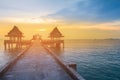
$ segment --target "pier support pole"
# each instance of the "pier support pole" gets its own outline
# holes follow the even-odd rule
[[[75,70],[77,70],[77,64],[73,63],[69,64],[68,65],[68,66]]]
[[[13,43],[11,43],[11,48],[13,51]]]
[[[8,48],[10,51],[10,44],[8,42]]]
[[[4,48],[6,51],[6,42],[4,40]]]

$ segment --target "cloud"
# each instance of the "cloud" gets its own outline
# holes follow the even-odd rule
[[[102,30],[108,30],[119,31],[120,29],[120,19],[119,21],[115,21],[111,22],[102,23],[92,26],[95,27]]]
[[[120,31],[120,20],[115,21],[108,22],[100,23],[96,23],[84,22],[72,24],[66,24],[61,27],[64,28],[69,29],[67,28],[71,29],[76,28],[74,29],[83,30],[94,30],[98,31],[96,30],[105,31]]]
[[[10,17],[10,16],[14,17],[15,16],[22,17],[26,16],[30,15],[28,16],[33,16],[33,17],[37,15],[38,16],[44,16],[48,14],[51,14],[64,8],[71,5],[73,3],[79,1],[77,0],[72,1],[74,0],[59,0],[61,1],[55,0],[1,0],[0,3],[0,16],[6,17]]]
[[[95,24],[100,23],[105,23],[109,22],[118,21],[120,20],[120,0],[108,0],[110,1],[104,0],[59,0],[61,1],[55,0],[30,0],[29,2],[24,0],[17,1],[15,0],[7,1],[9,0],[1,0],[0,7],[1,14],[0,12],[1,19],[0,20],[4,20],[20,22],[24,22],[31,23],[29,22],[36,23],[66,23],[64,22],[69,23],[74,24],[72,23],[78,24],[79,22],[79,24],[83,22],[90,22]]]
[[[83,21],[96,22],[107,22],[111,21],[118,20],[120,19],[120,0],[108,0],[110,1],[104,0],[84,0],[76,2],[73,6],[72,4],[71,6],[60,10],[55,13],[47,15],[49,16],[47,17],[51,17],[57,19],[63,19],[70,22],[79,22]]]
[[[0,19],[0,22],[13,23],[20,23],[33,24],[51,24],[62,23],[62,21],[53,19],[51,18],[45,18],[41,17],[39,18],[31,18],[27,17],[23,18],[19,17],[15,18],[17,17],[12,18],[14,17],[7,17],[9,18],[4,18]]]

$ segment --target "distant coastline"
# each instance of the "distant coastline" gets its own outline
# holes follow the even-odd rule
[[[103,39],[64,39],[67,40],[120,40],[120,39],[116,38],[107,38]]]

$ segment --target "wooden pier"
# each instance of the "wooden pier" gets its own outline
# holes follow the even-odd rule
[[[41,45],[40,41],[34,41],[34,42],[29,49],[24,52],[20,54],[22,54],[22,56],[18,56],[18,59],[12,60],[13,61],[8,64],[3,68],[2,69],[0,73],[0,80],[84,80],[80,75],[67,65],[61,60],[48,48],[42,45]]]
[[[60,51],[61,48],[64,49],[64,40],[61,40],[61,37],[64,37],[60,31],[59,31],[57,27],[54,28],[49,35],[49,38],[51,39],[45,40],[41,39],[41,36],[37,34],[38,35],[33,35],[33,38],[30,40],[23,40],[22,38],[24,37],[22,32],[21,32],[17,26],[14,26],[13,29],[10,30],[7,35],[4,36],[9,38],[6,40],[4,40],[4,48],[5,50],[9,50],[18,49],[18,50],[22,48],[22,46],[27,46],[31,44],[32,40],[34,40],[39,39],[42,43],[43,44],[53,48],[59,49]]]
[[[49,36],[50,39],[46,40],[41,39],[41,36],[39,35],[34,35],[32,39],[30,40],[22,40],[23,34],[18,28],[19,27],[14,26],[12,30],[9,32],[8,33],[5,37],[9,37],[9,39],[4,41],[5,51],[6,49],[9,50],[16,49],[20,50],[25,44],[26,48],[26,49],[20,53],[13,59],[10,61],[4,66],[0,69],[0,80],[84,80],[76,71],[76,64],[67,64],[60,59],[50,48],[52,47],[54,48],[61,49],[61,46],[64,50],[64,40],[63,40],[59,38],[63,37],[61,33],[56,26],[51,32]]]

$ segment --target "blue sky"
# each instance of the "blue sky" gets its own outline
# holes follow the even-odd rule
[[[2,20],[2,18],[11,17],[23,17],[38,18],[42,16],[43,17],[49,17],[57,19],[63,19],[67,21],[73,21],[78,22],[82,21],[99,22],[104,22],[115,21],[120,19],[120,0],[0,0],[0,15]]]
[[[22,17],[26,16],[30,16],[32,15],[33,17],[36,16],[34,17],[39,16],[43,16],[54,13],[62,9],[63,8],[64,8],[72,4],[73,1],[65,0],[67,1],[62,0],[58,1],[59,0],[0,0],[1,1],[0,4],[0,12],[3,12],[1,13],[0,14],[0,16],[6,17],[6,16],[10,17],[9,16],[17,17],[21,16],[19,17],[24,16]]]
[[[120,19],[120,0],[82,0],[81,2],[81,0],[77,2],[69,7],[65,8],[63,8],[63,9],[59,11],[54,14],[50,15],[53,17],[62,17],[66,19],[74,21],[74,20],[80,22],[78,21],[83,21],[98,22],[107,22],[111,21],[118,20]]]

